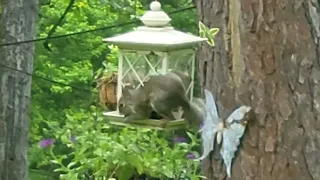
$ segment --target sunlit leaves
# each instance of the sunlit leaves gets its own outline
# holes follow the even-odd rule
[[[131,174],[132,173],[136,173],[140,174],[145,173],[155,177],[172,178],[179,174],[181,174],[186,167],[190,171],[186,172],[187,177],[195,173],[192,171],[197,171],[198,164],[188,164],[189,160],[185,156],[190,150],[191,146],[180,146],[170,147],[169,143],[161,137],[161,133],[154,131],[139,132],[133,129],[126,128],[115,132],[102,132],[95,129],[95,127],[104,127],[100,125],[106,122],[100,121],[93,123],[92,117],[83,117],[87,121],[79,121],[78,118],[69,118],[68,122],[65,128],[72,129],[72,133],[77,136],[77,141],[73,143],[74,155],[73,165],[80,163],[80,166],[89,164],[91,169],[95,172],[96,175],[109,175],[116,169],[116,173],[120,174],[124,172]],[[82,173],[83,169],[82,168],[78,170],[70,169],[64,172],[71,173]],[[62,129],[57,132],[61,131],[61,140],[64,142],[68,141],[64,134],[65,130]],[[127,178],[127,176],[123,177],[121,174],[120,178]],[[127,171],[123,168],[128,168]]]
[[[115,72],[117,72],[118,68],[118,54],[119,50],[117,46],[111,45],[109,45],[108,48],[110,49],[110,53],[107,55],[107,59],[106,60],[102,62],[102,67],[97,70],[94,79],[101,77],[101,75],[105,76],[109,76],[111,74]]]

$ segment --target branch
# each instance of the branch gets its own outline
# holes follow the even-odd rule
[[[43,44],[45,48],[49,51],[52,51],[49,46],[48,43],[49,45],[49,39],[51,39],[51,37],[56,30],[56,28],[60,25],[62,21],[65,17],[67,14],[71,9],[75,2],[75,0],[70,0],[69,3],[69,4],[62,15],[61,16],[58,21],[52,28],[49,32],[44,43]]]

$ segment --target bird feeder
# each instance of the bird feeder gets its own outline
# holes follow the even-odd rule
[[[182,32],[176,30],[169,24],[171,20],[167,14],[161,10],[161,4],[157,1],[153,1],[150,5],[150,11],[147,11],[140,19],[143,23],[143,25],[130,32],[113,37],[104,39],[103,41],[116,45],[119,49],[117,88],[117,103],[122,95],[122,89],[125,85],[129,84],[135,87],[143,86],[143,82],[151,75],[164,74],[172,70],[178,70],[187,73],[191,79],[191,83],[187,85],[186,92],[191,101],[193,97],[194,82],[195,62],[195,54],[198,43],[206,40],[206,39]],[[177,128],[184,125],[184,121],[183,119],[166,122],[159,120],[138,120],[128,123],[124,123],[123,120],[124,116],[119,113],[119,107],[117,107],[117,111],[103,113],[110,119],[111,124],[149,127],[155,129],[164,129]]]

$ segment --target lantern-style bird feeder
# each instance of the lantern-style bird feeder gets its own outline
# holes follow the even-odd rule
[[[143,86],[143,82],[152,75],[164,74],[172,70],[177,70],[188,74],[192,81],[186,86],[188,98],[189,96],[192,101],[194,85],[195,59],[195,53],[198,43],[206,40],[206,39],[182,32],[176,30],[168,24],[171,20],[167,14],[161,10],[161,4],[157,1],[153,1],[150,5],[150,11],[146,12],[140,19],[144,25],[139,27],[135,30],[130,32],[113,37],[104,39],[105,42],[108,42],[118,46],[119,50],[117,86],[117,103],[122,95],[122,88],[129,83],[135,87]],[[151,120],[138,120],[128,123],[124,123],[124,116],[119,113],[119,107],[117,107],[117,111],[109,112],[105,112],[104,115],[108,116],[112,124],[122,125],[139,126],[157,129],[172,129],[179,128],[185,124],[183,119],[171,121]]]

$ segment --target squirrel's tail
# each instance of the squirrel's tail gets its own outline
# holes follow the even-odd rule
[[[188,125],[192,127],[193,128],[200,128],[200,126],[203,121],[205,117],[205,105],[203,100],[199,98],[194,98],[194,100],[189,103],[189,107],[188,105],[184,110],[184,119],[187,121]]]

